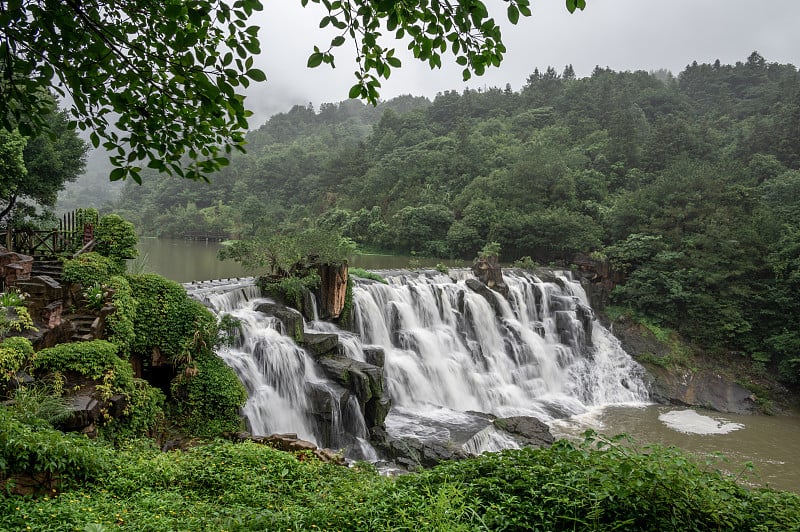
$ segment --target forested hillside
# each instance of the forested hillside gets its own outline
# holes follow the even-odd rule
[[[116,209],[148,235],[179,236],[186,230],[223,230],[246,237],[261,232],[293,231],[313,226],[340,231],[364,249],[470,258],[489,241],[499,242],[504,261],[529,256],[540,262],[569,261],[577,251],[607,256],[627,274],[627,282],[613,294],[619,304],[681,332],[709,349],[740,352],[764,365],[779,368],[787,381],[800,377],[800,185],[800,77],[795,66],[770,63],[755,52],[746,61],[731,65],[693,63],[676,77],[664,72],[619,72],[598,68],[587,78],[577,79],[571,67],[533,72],[520,92],[495,88],[442,93],[432,101],[407,95],[371,108],[355,101],[295,108],[274,118],[248,136],[248,154],[240,155],[209,184],[146,175],[142,187],[129,182]]]

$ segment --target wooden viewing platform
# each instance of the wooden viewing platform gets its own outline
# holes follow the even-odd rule
[[[183,238],[189,240],[203,241],[210,242],[208,241],[220,242],[231,239],[231,234],[224,231],[185,231],[183,234]]]

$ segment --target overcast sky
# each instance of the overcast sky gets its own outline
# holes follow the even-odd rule
[[[757,51],[770,62],[800,64],[800,0],[587,0],[587,10],[570,15],[566,10],[564,0],[532,0],[532,18],[522,18],[517,26],[502,24],[503,35],[508,51],[501,66],[465,83],[451,56],[443,56],[443,69],[432,70],[407,54],[403,55],[403,68],[393,71],[389,80],[382,81],[381,98],[386,99],[403,94],[423,95],[432,98],[440,91],[510,85],[518,91],[534,68],[544,69],[552,65],[560,72],[566,64],[572,64],[579,77],[589,75],[595,65],[621,70],[654,70],[665,68],[677,75],[691,61],[732,63],[745,60],[752,51]],[[265,8],[254,21],[261,29],[262,53],[255,63],[267,73],[268,82],[254,84],[248,92],[248,107],[256,113],[250,125],[255,129],[273,114],[285,111],[297,104],[337,102],[346,99],[349,89],[355,82],[354,48],[350,42],[338,49],[335,70],[325,65],[312,69],[305,68],[307,58],[315,44],[326,47],[332,35],[318,28],[319,21],[325,13],[319,5],[311,4],[302,9],[298,0],[264,0]],[[495,20],[503,21],[505,10],[503,2],[487,0]],[[407,44],[391,40],[400,52],[405,51]]]

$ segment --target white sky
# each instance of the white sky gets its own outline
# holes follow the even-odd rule
[[[691,61],[732,63],[745,60],[755,49],[770,62],[800,64],[800,0],[587,0],[587,10],[570,15],[566,10],[564,0],[532,0],[533,16],[521,19],[516,27],[506,22],[501,26],[508,51],[501,66],[464,84],[460,68],[449,55],[443,57],[443,69],[432,70],[405,53],[406,43],[386,40],[384,46],[395,45],[403,60],[403,68],[393,70],[390,80],[382,80],[381,98],[385,100],[404,93],[433,98],[440,91],[510,85],[518,91],[534,68],[544,69],[552,65],[560,72],[566,64],[572,64],[579,77],[589,75],[595,65],[621,70],[656,70],[664,67],[677,75]],[[250,124],[255,129],[275,113],[286,111],[294,104],[338,102],[347,98],[349,89],[355,82],[354,47],[348,42],[337,50],[335,70],[323,65],[314,69],[306,69],[307,58],[316,44],[325,49],[332,35],[317,27],[325,11],[318,5],[310,3],[304,10],[298,0],[264,0],[265,9],[252,21],[261,27],[262,53],[255,62],[267,75],[267,82],[252,85],[248,91],[247,106],[256,113]],[[505,21],[505,4],[498,0],[487,0],[491,13],[497,21]]]

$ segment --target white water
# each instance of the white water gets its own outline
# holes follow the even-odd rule
[[[582,413],[595,406],[644,402],[648,398],[639,367],[621,348],[611,333],[595,322],[592,328],[592,348],[584,345],[583,330],[575,312],[578,304],[586,305],[586,296],[578,283],[562,277],[560,283],[544,283],[531,276],[505,272],[504,276],[510,289],[509,302],[498,294],[495,302],[500,311],[499,318],[486,298],[469,289],[463,281],[455,282],[445,275],[420,276],[409,274],[387,276],[390,284],[360,283],[353,290],[357,331],[365,343],[379,345],[386,350],[386,376],[393,403],[407,410],[420,411],[430,404],[458,411],[478,411],[501,417],[526,414],[546,421]]]
[[[590,338],[586,338],[578,313],[581,306],[589,307],[582,287],[565,276],[549,284],[526,274],[503,272],[510,291],[508,300],[495,294],[493,304],[466,286],[469,271],[454,271],[457,281],[443,274],[387,273],[388,284],[357,280],[353,293],[353,309],[357,334],[347,333],[317,319],[306,325],[307,330],[339,333],[341,354],[362,361],[364,344],[380,346],[385,352],[385,378],[394,407],[385,424],[391,436],[455,442],[473,453],[515,446],[514,441],[491,427],[487,416],[470,413],[477,412],[499,417],[527,415],[549,422],[612,404],[641,404],[648,399],[640,367],[624,352],[610,332],[593,321]],[[372,459],[365,423],[353,396],[340,403],[342,389],[324,378],[311,357],[279,331],[275,321],[254,310],[260,301],[252,286],[221,294],[203,293],[203,300],[218,312],[227,312],[242,321],[242,336],[236,347],[220,350],[219,355],[238,372],[250,395],[243,412],[254,434],[293,433],[323,446],[361,448],[356,454]],[[330,426],[320,427],[310,412],[309,390],[330,395]]]

